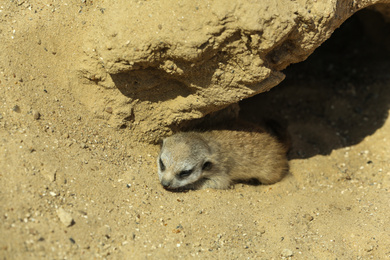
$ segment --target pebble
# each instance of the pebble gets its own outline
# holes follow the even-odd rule
[[[45,178],[46,177],[50,182],[54,182],[56,179],[57,170],[55,169],[45,169],[42,171],[41,172]]]
[[[59,208],[57,211],[57,214],[61,222],[67,227],[68,227],[74,224],[74,221],[70,213],[66,212],[63,208]]]
[[[261,227],[259,230],[260,234],[264,234],[266,231],[265,227]]]
[[[311,221],[314,219],[313,216],[310,215],[310,214],[306,214],[303,216],[306,220]]]
[[[16,105],[11,109],[15,112],[20,113],[21,111],[20,107],[17,105]]]
[[[293,256],[293,251],[292,251],[288,249],[284,249],[281,253],[281,256],[284,257],[289,257]]]
[[[35,110],[33,110],[32,113],[33,117],[35,120],[39,120],[41,116],[39,112]]]
[[[112,114],[113,112],[113,108],[111,107],[106,107],[106,109],[105,109],[107,113],[108,113]]]

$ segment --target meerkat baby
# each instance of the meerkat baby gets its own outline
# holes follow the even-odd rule
[[[256,131],[225,130],[215,130],[204,132],[181,132],[174,135],[163,140],[161,150],[157,160],[159,180],[165,189],[172,190],[204,189],[208,188],[223,189],[227,189],[233,184],[239,182],[249,182],[255,180],[263,184],[271,184],[280,180],[288,170],[288,161],[286,155],[288,148],[276,137],[260,128],[256,128]]]

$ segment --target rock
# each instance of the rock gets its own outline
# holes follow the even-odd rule
[[[313,216],[312,216],[309,214],[304,214],[303,218],[304,216],[304,220],[305,219],[310,222],[311,221],[314,219]]]
[[[77,93],[83,87],[88,95],[80,95],[80,99],[90,108],[97,117],[107,119],[112,126],[131,128],[133,137],[146,141],[154,142],[191,120],[198,119],[244,99],[269,90],[280,83],[285,77],[281,71],[290,64],[305,60],[312,52],[331,36],[334,30],[354,13],[361,9],[379,2],[384,3],[389,1],[374,1],[357,0],[352,2],[344,1],[244,1],[216,0],[211,3],[183,0],[180,5],[164,3],[164,6],[148,1],[136,4],[122,0],[112,4],[105,10],[104,15],[94,18],[94,24],[98,24],[85,40],[82,67],[78,68],[82,84],[75,84]],[[169,5],[169,12],[160,12],[165,7]],[[180,14],[180,17],[172,18],[171,13]]]
[[[113,111],[112,107],[106,107],[105,111],[110,114],[114,113],[113,112]]]
[[[15,105],[12,109],[12,111],[17,112],[15,113],[20,113],[21,111],[21,110],[19,106],[20,105]]]
[[[293,256],[293,251],[292,251],[288,249],[283,249],[282,253],[281,251],[281,256],[284,257],[289,257]]]
[[[48,166],[46,167],[45,168],[41,170],[42,175],[47,178],[50,182],[54,182],[56,180],[57,170],[57,169],[53,167]]]
[[[40,114],[38,111],[34,110],[32,112],[33,117],[35,120],[39,120],[41,115]]]
[[[74,223],[74,221],[70,213],[66,212],[63,208],[59,208],[57,211],[57,214],[61,222],[67,227],[72,226]]]

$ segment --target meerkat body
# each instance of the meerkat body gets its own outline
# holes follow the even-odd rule
[[[271,184],[280,180],[288,170],[288,163],[286,155],[288,149],[276,137],[257,127],[255,131],[225,130],[215,130],[204,132],[186,132],[178,133],[163,140],[161,151],[157,160],[158,168],[158,173],[161,184],[166,188],[172,190],[201,189],[209,188],[220,189],[227,189],[233,184],[239,182],[247,182],[255,180],[264,184]]]

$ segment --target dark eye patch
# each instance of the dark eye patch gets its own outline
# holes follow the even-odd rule
[[[192,174],[193,170],[194,169],[189,169],[191,170],[184,170],[182,171],[178,174],[179,178],[185,178]]]
[[[203,164],[202,169],[203,170],[210,170],[212,167],[213,166],[211,162],[207,161]]]
[[[165,171],[165,166],[162,161],[160,157],[159,161],[160,169],[161,171]]]

